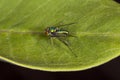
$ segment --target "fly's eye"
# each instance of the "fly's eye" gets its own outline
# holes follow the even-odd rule
[[[48,35],[48,33],[49,32],[45,31],[45,34]]]
[[[45,29],[45,34],[48,35],[49,31],[49,29]]]

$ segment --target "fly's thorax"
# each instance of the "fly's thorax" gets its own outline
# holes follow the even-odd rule
[[[56,32],[58,29],[57,27],[47,27],[45,30],[45,34],[48,36],[54,36]]]
[[[49,27],[49,32],[50,32],[53,33],[51,32],[56,32],[57,28],[55,27]]]

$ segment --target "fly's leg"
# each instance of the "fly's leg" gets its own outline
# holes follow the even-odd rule
[[[57,37],[59,41],[60,41],[65,45],[68,47],[68,48],[72,53],[76,58],[78,56],[75,54],[70,46],[68,41],[66,40],[61,39],[63,38]]]
[[[68,24],[62,24],[55,27],[67,26],[75,24],[76,23],[70,23]]]
[[[54,45],[53,41],[53,37],[50,37],[51,45],[53,46]]]
[[[77,22],[65,24],[63,24],[63,21],[61,21],[51,26],[60,27],[65,26],[69,26],[77,23]]]
[[[78,56],[75,54],[67,41],[63,42],[69,49],[76,58]]]

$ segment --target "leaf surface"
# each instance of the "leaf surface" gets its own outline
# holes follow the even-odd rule
[[[120,55],[120,5],[112,0],[0,0],[0,54],[0,58],[9,62],[25,67],[33,69],[52,71],[67,71],[82,70],[97,66],[106,62]],[[51,26],[56,25],[54,26],[59,26],[62,21],[62,24],[76,23],[76,24],[68,26],[61,26],[61,27],[66,29],[73,35],[77,37],[77,38],[73,37],[69,37],[67,38],[69,42],[71,48],[73,52],[64,44],[59,40],[55,38],[53,40],[53,45],[51,45],[51,42],[49,38],[43,34],[45,28]],[[76,58],[73,54],[77,55],[77,57]]]

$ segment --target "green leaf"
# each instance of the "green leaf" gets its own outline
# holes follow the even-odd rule
[[[82,70],[94,67],[109,61],[114,58],[120,55],[120,4],[117,3],[112,0],[0,0],[0,58],[11,63],[21,66],[33,69],[52,71],[69,71]],[[76,24],[68,26],[61,26],[61,27],[66,29],[73,35],[77,37],[68,37],[69,44],[72,51],[62,42],[55,38],[53,40],[53,45],[51,45],[51,40],[45,35],[43,33],[45,28],[51,26],[56,25],[60,25],[60,21],[63,24],[76,23]],[[73,54],[73,53],[78,56],[76,58]]]

